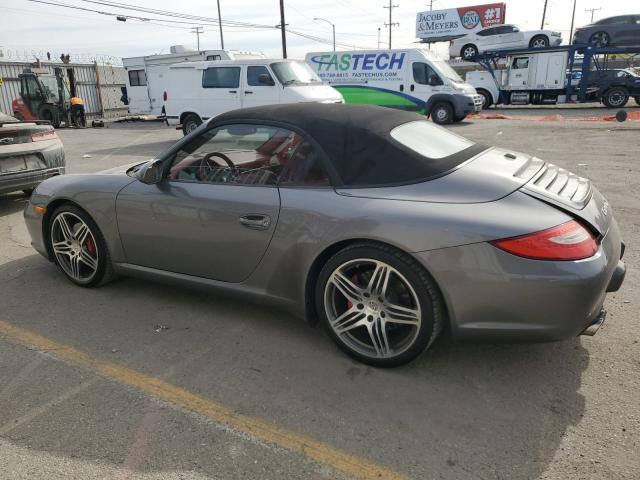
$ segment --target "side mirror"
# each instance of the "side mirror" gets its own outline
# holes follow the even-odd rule
[[[156,159],[150,161],[139,170],[136,175],[136,178],[143,183],[151,185],[159,183],[163,177],[163,163],[160,159]]]
[[[260,74],[258,77],[258,83],[262,85],[269,86],[274,86],[275,84],[274,80],[272,79],[270,75],[266,74]]]

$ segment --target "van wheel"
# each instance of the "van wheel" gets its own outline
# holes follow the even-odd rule
[[[457,123],[463,121],[466,117],[468,115],[464,115],[460,116],[456,116],[454,119],[454,122]]]
[[[198,115],[194,114],[187,114],[182,123],[183,129],[183,133],[185,136],[187,135],[199,127],[202,123],[202,121]]]
[[[443,102],[435,105],[431,111],[430,115],[433,122],[439,125],[450,124],[454,119],[452,106],[448,103]]]
[[[478,88],[477,93],[482,96],[483,100],[482,110],[483,109],[484,110],[489,109],[493,102],[491,94],[487,91],[483,89],[479,89]]]

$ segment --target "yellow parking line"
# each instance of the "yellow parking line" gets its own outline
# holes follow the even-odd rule
[[[258,440],[284,448],[357,478],[365,480],[381,479],[398,480],[407,478],[376,464],[342,451],[304,435],[293,432],[258,418],[236,413],[223,405],[151,376],[143,374],[129,368],[95,358],[70,346],[62,344],[36,333],[0,320],[0,335],[13,342],[45,351],[63,361],[92,371],[104,377],[136,388],[153,395],[158,398],[204,416],[218,423],[249,435]]]

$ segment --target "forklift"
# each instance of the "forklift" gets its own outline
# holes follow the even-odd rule
[[[27,68],[19,75],[20,85],[20,96],[12,102],[13,116],[22,121],[37,120],[47,120],[57,129],[63,122],[68,127],[73,125],[78,127],[86,125],[83,102],[77,97],[72,98],[66,84],[61,67],[54,67],[54,74],[43,68]]]

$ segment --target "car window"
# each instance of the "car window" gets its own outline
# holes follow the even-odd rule
[[[423,62],[413,62],[413,76],[415,83],[425,85],[442,85],[443,83],[441,79],[437,74],[433,68],[427,64]],[[431,79],[434,82],[430,82]]]
[[[268,70],[265,66],[247,66],[247,86],[273,86],[274,84],[273,79]],[[264,83],[260,83],[259,79],[261,75],[267,75],[271,81],[271,85]]]
[[[391,130],[390,134],[392,138],[409,148],[429,159],[439,159],[453,155],[474,145],[472,141],[446,130],[442,130],[425,121],[414,121],[399,126]]]
[[[495,27],[493,28],[489,28],[476,32],[476,35],[483,36],[488,36],[495,35],[496,33],[496,29]]]
[[[517,57],[513,59],[512,68],[515,69],[524,69],[528,68],[529,64],[529,58],[527,57]]]
[[[240,67],[209,67],[203,71],[202,88],[239,88],[240,71]]]
[[[146,74],[145,70],[129,70],[128,74],[130,86],[147,86]]]
[[[512,26],[501,26],[495,28],[495,34],[499,34],[512,33],[514,27]]]
[[[594,23],[597,25],[604,25],[621,24],[628,23],[630,17],[626,16],[618,16],[616,17],[612,17],[603,19],[596,22]]]
[[[320,166],[318,155],[308,142],[300,134],[278,127],[259,125],[236,124],[218,127],[204,132],[189,143],[175,155],[168,173],[168,180],[218,184],[255,185],[276,185],[280,180],[287,185],[329,185],[328,178]]]

